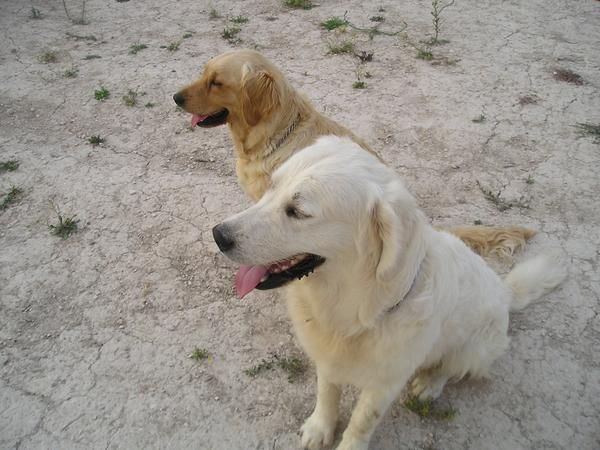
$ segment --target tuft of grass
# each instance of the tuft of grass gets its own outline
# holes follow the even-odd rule
[[[193,33],[191,32],[185,32],[182,37],[183,39],[187,39],[192,37],[193,35]]]
[[[476,225],[481,225],[483,224],[482,220],[478,219],[477,219],[473,221],[473,224]]]
[[[366,84],[365,82],[361,80],[358,80],[354,82],[352,86],[355,89],[365,89],[367,85]]]
[[[342,18],[335,16],[329,18],[320,24],[322,28],[324,28],[329,31],[345,26],[349,23],[348,22],[345,18]]]
[[[578,130],[579,137],[588,137],[588,136],[593,138],[593,142],[600,145],[600,124],[595,125],[588,123],[577,123],[575,126]]]
[[[371,62],[373,59],[374,53],[372,52],[365,51],[361,51],[359,52],[355,52],[355,56],[362,62]]]
[[[130,89],[129,89],[127,93],[127,94],[122,97],[123,101],[126,106],[131,107],[135,106],[137,104],[137,100],[138,94],[137,92]]]
[[[209,19],[212,20],[218,19],[222,17],[222,16],[215,8],[211,8],[211,9],[209,12]]]
[[[529,174],[525,181],[527,185],[528,184],[530,185],[534,184],[534,179],[531,174]]]
[[[94,42],[98,40],[97,39],[94,35],[78,35],[70,32],[66,32],[67,37],[69,37],[77,41],[81,41],[81,40]]]
[[[385,21],[385,17],[384,17],[380,15],[370,16],[369,20],[373,22],[380,23]]]
[[[78,69],[73,67],[73,68],[68,69],[63,72],[63,77],[68,78],[74,78],[78,76]]]
[[[148,48],[146,44],[138,43],[134,44],[129,47],[129,54],[134,55],[143,50]]]
[[[36,20],[42,19],[43,17],[40,10],[32,6],[30,12],[30,18]]]
[[[430,61],[433,59],[433,55],[432,52],[429,51],[424,49],[417,49],[417,53],[416,58],[419,59]]]
[[[45,52],[38,56],[38,60],[42,63],[46,64],[51,63],[56,63],[58,60],[58,56],[57,52],[53,51],[45,51]]]
[[[538,103],[539,99],[537,96],[533,95],[526,95],[519,98],[519,104],[522,106],[530,104],[534,104]]]
[[[20,164],[19,161],[15,160],[7,160],[9,161],[0,162],[0,173],[9,172],[11,172],[17,170]]]
[[[290,8],[297,9],[301,9],[308,10],[313,9],[314,5],[311,0],[283,0],[284,5]]]
[[[173,52],[178,51],[181,43],[180,41],[175,41],[173,42],[172,42],[168,45],[166,47],[167,50]]]
[[[207,350],[203,348],[195,347],[192,352],[189,356],[192,359],[196,361],[201,361],[207,359],[210,355],[211,354]]]
[[[93,135],[88,138],[88,141],[91,145],[96,146],[97,146],[105,142],[105,139],[103,138],[99,135]]]
[[[478,115],[480,116],[477,116],[471,120],[474,123],[482,123],[486,120],[486,116],[482,114]]]
[[[431,418],[439,420],[451,420],[455,417],[457,412],[454,408],[442,409],[435,407],[431,400],[420,400],[415,397],[409,397],[404,403],[405,407],[418,415],[422,418]]]
[[[88,55],[87,55],[82,59],[84,60],[88,60],[99,59],[103,58],[100,55],[92,54]]]
[[[334,55],[352,53],[354,50],[354,43],[350,41],[344,41],[340,43],[331,43],[331,42],[328,44],[329,48],[329,53]]]
[[[553,71],[553,76],[557,81],[561,81],[566,82],[577,85],[582,85],[584,82],[583,78],[578,74],[568,69],[558,68]]]
[[[521,208],[528,209],[529,205],[524,201],[522,197],[518,200],[514,201],[508,201],[501,198],[501,190],[495,193],[490,189],[484,188],[478,180],[476,180],[477,185],[484,196],[484,198],[494,205],[500,212],[503,212],[510,209],[515,206]]]
[[[94,90],[94,95],[95,99],[99,101],[103,101],[110,97],[110,92],[104,87],[102,87],[98,90]]]
[[[249,376],[254,378],[260,374],[274,369],[275,368],[279,368],[285,371],[288,375],[288,381],[292,383],[300,379],[307,369],[307,364],[302,359],[294,357],[281,357],[274,353],[269,359],[262,359],[260,363],[248,369],[244,370],[244,373]]]
[[[241,28],[236,26],[233,26],[229,27],[225,27],[222,32],[221,36],[225,39],[231,42],[234,41],[241,30]]]
[[[7,209],[11,205],[17,202],[23,191],[19,188],[15,186],[12,186],[8,193],[4,196],[0,202],[0,211]]]
[[[57,224],[53,225],[49,225],[49,230],[52,235],[59,236],[64,239],[68,238],[72,234],[76,232],[78,228],[78,222],[80,221],[75,219],[76,216],[68,217],[63,217],[57,208],[56,209],[58,220]]]
[[[239,16],[235,16],[229,19],[230,22],[237,24],[243,24],[248,22],[249,20],[246,16],[238,15]]]
[[[151,108],[155,106],[155,103],[149,102],[147,102],[144,106],[147,108]]]

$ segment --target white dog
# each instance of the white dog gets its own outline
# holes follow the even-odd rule
[[[561,267],[553,258],[539,257],[518,265],[503,281],[483,260],[452,235],[432,228],[395,172],[347,138],[323,137],[315,144],[294,155],[274,173],[271,187],[257,204],[227,220],[213,229],[215,239],[221,250],[232,260],[244,264],[236,276],[236,286],[241,297],[255,288],[270,289],[288,283],[289,311],[301,345],[316,364],[318,379],[318,392],[315,410],[302,427],[302,445],[312,450],[332,443],[337,419],[341,384],[352,384],[362,391],[338,449],[366,449],[377,423],[414,373],[418,373],[411,387],[412,394],[424,398],[438,398],[447,381],[460,379],[466,375],[482,376],[507,348],[509,311],[519,309],[556,287],[564,277]]]

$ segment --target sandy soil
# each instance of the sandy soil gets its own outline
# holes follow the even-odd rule
[[[600,276],[598,269],[600,234],[600,146],[589,137],[578,137],[575,123],[600,123],[600,2],[591,0],[459,1],[445,11],[442,35],[450,43],[432,49],[434,61],[416,59],[416,50],[398,36],[327,32],[318,26],[323,19],[346,12],[354,24],[371,27],[370,16],[385,16],[381,30],[397,30],[405,20],[410,38],[415,43],[430,36],[430,1],[326,2],[311,10],[288,10],[276,0],[234,1],[87,1],[85,26],[71,23],[59,2],[0,1],[0,160],[20,160],[17,171],[0,174],[0,191],[5,195],[13,184],[23,190],[16,203],[0,212],[0,447],[4,449],[291,449],[299,447],[298,429],[313,407],[316,376],[311,368],[294,384],[279,367],[252,378],[243,371],[272,355],[303,357],[291,331],[284,304],[278,293],[256,293],[239,302],[232,292],[233,266],[218,252],[209,232],[214,223],[249,204],[235,180],[231,145],[226,128],[189,130],[189,116],[176,109],[170,95],[197,75],[206,59],[236,45],[255,47],[277,62],[295,85],[309,95],[320,110],[361,134],[401,173],[435,224],[525,224],[541,230],[524,256],[552,247],[563,249],[570,276],[561,289],[511,319],[511,350],[495,364],[490,381],[465,382],[447,389],[437,404],[457,410],[453,420],[422,419],[397,402],[375,433],[372,449],[425,448],[454,449],[600,449]],[[352,39],[358,50],[373,52],[373,61],[363,65],[367,89],[353,89],[359,59],[350,55],[328,55],[328,41]],[[57,222],[52,203],[80,220],[78,232],[65,240],[49,234],[48,225]],[[243,41],[234,45],[220,37],[229,17],[247,15],[238,37]],[[516,205],[506,210],[485,198],[476,182]],[[581,75],[582,85],[556,80],[552,73],[560,67]],[[347,390],[340,431],[348,418],[355,392]],[[196,347],[208,350],[210,357],[200,362],[188,357]],[[78,19],[82,0],[67,0],[71,18]],[[139,93],[136,106],[126,106],[122,98],[131,89]],[[102,86],[111,92],[108,100],[96,101],[93,93]],[[106,139],[99,147],[87,143],[92,134]],[[46,52],[55,52],[56,62],[41,62]],[[132,44],[148,45],[136,54],[128,53]],[[42,13],[41,19],[30,18],[32,5]],[[224,17],[208,20],[212,6]],[[178,51],[160,47],[179,41]],[[77,69],[77,77],[64,77],[68,69]]]

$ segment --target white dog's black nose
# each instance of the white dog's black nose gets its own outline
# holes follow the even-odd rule
[[[219,248],[222,252],[226,252],[234,247],[235,241],[230,237],[228,235],[226,226],[223,224],[219,224],[212,229],[214,239]]]

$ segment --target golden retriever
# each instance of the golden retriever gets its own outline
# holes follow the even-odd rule
[[[272,172],[296,152],[315,142],[318,137],[325,135],[347,136],[367,151],[374,153],[365,142],[346,128],[317,112],[306,97],[295,90],[276,66],[258,52],[250,50],[233,50],[217,56],[208,62],[200,78],[174,95],[174,101],[186,111],[192,113],[192,126],[210,127],[228,124],[236,151],[236,172],[242,188],[254,201],[258,201],[269,186]],[[481,255],[500,254],[510,254],[524,246],[526,241],[536,233],[532,230],[519,226],[502,227],[466,226],[447,229]]]
[[[424,398],[437,398],[448,381],[461,379],[466,375],[483,376],[508,346],[509,311],[522,308],[558,285],[564,277],[564,270],[554,257],[540,256],[516,266],[503,280],[477,255],[453,235],[432,228],[395,172],[348,138],[328,136],[292,156],[273,173],[271,186],[255,205],[215,226],[213,235],[218,246],[232,260],[243,264],[236,278],[236,286],[241,297],[255,288],[275,288],[301,277],[288,286],[288,307],[296,333],[303,348],[316,364],[318,383],[316,407],[302,427],[302,446],[313,450],[332,443],[337,420],[341,386],[349,383],[362,391],[337,450],[367,449],[372,434],[385,412],[415,372],[417,376],[411,385],[412,394]]]

